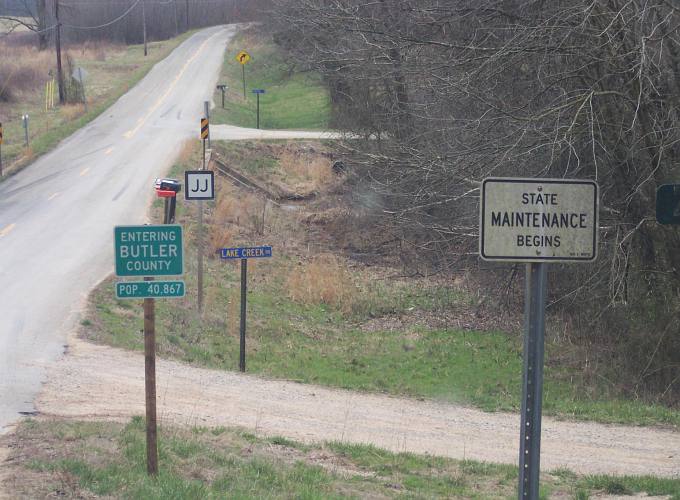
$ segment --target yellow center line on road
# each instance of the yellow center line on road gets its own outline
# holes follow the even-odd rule
[[[106,155],[112,154],[111,153],[114,151],[115,147],[114,149],[113,147],[108,149],[103,153]]]
[[[52,194],[48,199],[48,201],[50,201],[55,198],[61,193],[58,192],[56,192]]]
[[[83,176],[87,175],[90,169],[91,168],[87,167],[81,171],[79,175],[82,177]]]
[[[0,237],[3,237],[10,233],[15,227],[16,225],[17,224],[13,223],[3,228],[5,229],[0,230]]]
[[[192,57],[188,59],[174,79],[164,94],[160,96],[144,117],[138,120],[138,124],[135,128],[130,130],[123,134],[125,138],[130,139],[141,129],[148,119],[163,103],[171,93],[190,65],[200,54],[202,52],[209,41],[220,33],[218,32],[205,40],[199,47]]]

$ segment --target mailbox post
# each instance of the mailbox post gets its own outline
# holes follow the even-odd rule
[[[218,86],[217,84],[217,89],[221,91],[221,101],[222,109],[226,108],[225,107],[225,92],[227,88],[228,90],[228,86],[224,84],[219,84]]]

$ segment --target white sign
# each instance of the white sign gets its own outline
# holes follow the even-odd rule
[[[76,68],[75,68],[72,74],[72,78],[79,82],[79,83],[83,84],[88,75],[88,74],[84,68],[78,67]]]
[[[584,180],[553,179],[488,178],[482,181],[480,211],[480,256],[486,260],[535,262],[544,261],[592,261],[596,259],[598,226],[598,187],[596,182]]]
[[[210,200],[214,199],[214,172],[209,170],[202,170],[198,171],[185,171],[185,200]]]

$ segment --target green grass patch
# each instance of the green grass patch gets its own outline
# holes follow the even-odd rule
[[[256,96],[252,93],[253,89],[264,89],[267,93],[260,95],[260,129],[327,129],[330,115],[330,97],[318,74],[296,70],[283,51],[273,41],[270,34],[259,28],[253,28],[245,32],[238,33],[225,54],[220,83],[228,84],[225,101],[225,109],[221,107],[222,93],[217,89],[214,95],[215,108],[211,111],[211,122],[216,123],[226,123],[244,127],[255,128],[257,120],[256,107]],[[235,59],[239,50],[246,50],[252,58],[245,66],[246,86],[245,99],[243,91],[243,66]]]
[[[161,427],[159,431],[159,475],[153,479],[146,474],[145,429],[143,417],[135,417],[128,423],[63,421],[59,420],[23,421],[13,434],[2,438],[13,452],[5,472],[14,495],[27,498],[104,496],[110,498],[154,499],[177,498],[303,498],[308,499],[349,498],[511,498],[516,497],[517,470],[515,466],[456,460],[409,453],[393,453],[371,446],[334,442],[322,444],[303,444],[285,439],[258,437],[238,429],[222,429]],[[579,476],[569,471],[544,472],[541,478],[541,498],[588,498],[592,495],[645,493],[680,498],[680,480],[645,477]]]

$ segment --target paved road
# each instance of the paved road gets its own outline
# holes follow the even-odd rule
[[[59,356],[89,292],[96,283],[113,270],[113,225],[144,223],[146,210],[151,200],[153,180],[167,170],[178,154],[184,140],[197,135],[204,100],[210,98],[219,73],[224,48],[235,32],[235,27],[216,27],[199,32],[181,45],[166,59],[155,66],[145,79],[96,120],[66,140],[54,151],[0,185],[0,431],[17,418],[17,412],[32,412],[34,398],[44,377],[44,365]]]

